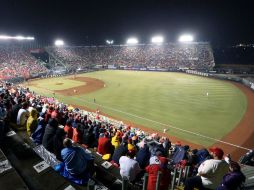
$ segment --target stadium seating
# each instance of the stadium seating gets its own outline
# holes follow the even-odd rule
[[[253,166],[242,166],[242,171],[246,177],[245,188],[246,190],[250,190],[254,188],[254,171]]]
[[[20,46],[0,46],[0,79],[8,79],[18,77],[29,78],[34,75],[36,75],[39,73],[45,73],[47,70],[47,68],[41,64],[40,63],[40,62],[29,53],[29,50]]]
[[[64,65],[67,71],[87,70],[98,67],[107,68],[124,69],[171,70],[183,69],[210,70],[214,67],[214,60],[212,51],[209,43],[191,43],[187,44],[171,43],[170,44],[158,45],[147,45],[127,46],[123,45],[113,46],[77,46],[55,47],[46,47],[45,49],[55,63],[50,66],[54,67],[57,65]],[[24,47],[17,45],[0,45],[0,79],[8,79],[20,77],[26,78],[30,78],[42,73],[48,73],[49,71],[40,60],[31,55],[29,48]]]
[[[210,70],[214,65],[213,54],[210,45],[207,43],[173,44],[172,42],[171,44],[157,45],[148,45],[126,46],[123,45],[119,46],[93,46],[79,47],[75,46],[65,47],[48,47],[47,51],[55,57],[60,60],[70,69],[80,69],[89,68],[97,65],[106,67],[121,68],[155,68],[166,69],[173,68],[175,69],[180,68],[184,68],[206,70]]]

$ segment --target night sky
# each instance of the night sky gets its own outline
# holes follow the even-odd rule
[[[34,36],[38,42],[51,43],[57,38],[61,38],[70,44],[81,44],[85,45],[100,44],[104,44],[106,39],[113,39],[117,45],[124,43],[129,36],[137,36],[142,44],[149,42],[152,35],[157,34],[162,34],[167,42],[172,42],[177,41],[178,36],[183,33],[190,33],[194,34],[196,41],[209,41],[214,44],[234,44],[242,42],[246,43],[254,43],[254,13],[251,1],[197,0],[156,0],[152,1],[146,0],[119,0],[115,1],[97,0],[74,0],[70,1],[62,0],[0,0],[0,34]]]

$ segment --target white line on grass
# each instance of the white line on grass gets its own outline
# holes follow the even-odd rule
[[[108,106],[106,106],[92,102],[88,101],[85,100],[77,97],[72,97],[74,98],[87,103],[93,104],[97,106],[99,106],[103,108],[111,110],[128,115],[134,117],[144,120],[161,125],[181,131],[204,138],[208,139],[222,143],[229,145],[246,150],[250,151],[252,149],[247,148],[224,141],[214,138],[197,133],[187,130],[172,126],[173,125],[166,124],[153,120],[143,117],[137,115],[122,111],[118,109],[113,108]]]

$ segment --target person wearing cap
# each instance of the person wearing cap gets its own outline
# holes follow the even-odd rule
[[[222,182],[218,188],[216,189],[219,190],[234,190],[241,189],[242,186],[245,181],[246,177],[244,175],[241,171],[241,169],[240,165],[236,162],[234,161],[230,161],[229,166],[229,172],[225,175],[224,176]]]
[[[135,160],[134,159],[135,155],[135,151],[128,151],[126,155],[127,156],[121,156],[119,160],[120,170],[120,174],[123,178],[125,176],[131,182],[135,181],[137,177],[141,170],[139,165],[137,161]]]
[[[199,167],[197,176],[186,179],[185,184],[184,190],[193,190],[194,188],[203,189],[216,189],[219,185],[223,177],[227,172],[229,168],[228,164],[223,160],[222,160],[224,153],[222,149],[217,147],[215,147],[210,149],[210,153],[213,159],[209,159],[203,162]]]
[[[159,172],[161,172],[161,177],[159,189],[162,190],[168,190],[169,185],[171,180],[171,175],[170,171],[167,167],[168,163],[168,159],[166,157],[156,156],[152,156],[149,161],[149,164],[145,169],[148,174],[148,183],[147,190],[154,190],[156,189],[157,177]]]

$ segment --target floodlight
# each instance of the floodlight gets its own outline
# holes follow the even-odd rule
[[[106,43],[110,45],[114,43],[114,41],[112,40],[106,40]]]
[[[151,41],[152,43],[156,43],[159,44],[164,42],[164,38],[161,36],[155,36],[153,37],[152,37]]]
[[[34,37],[30,37],[18,36],[12,36],[4,35],[0,35],[0,40],[34,40]]]
[[[127,39],[127,42],[125,43],[130,44],[137,44],[138,43],[138,39],[136,38],[131,38]]]
[[[36,38],[32,37],[26,37],[27,40],[34,40]]]
[[[5,39],[10,39],[10,36],[2,35],[0,35],[0,39],[7,40]]]
[[[194,39],[192,35],[187,34],[185,35],[181,35],[179,38],[179,42],[192,42]]]
[[[17,36],[13,38],[19,40],[24,40],[26,38],[22,36]]]
[[[64,45],[64,41],[59,39],[60,40],[56,40],[55,42],[55,46],[63,46]]]

